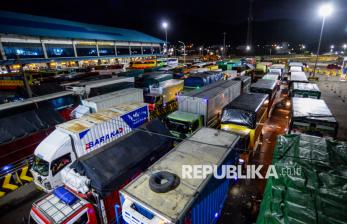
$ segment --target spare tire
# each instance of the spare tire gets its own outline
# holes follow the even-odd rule
[[[151,190],[157,193],[165,193],[174,189],[178,186],[180,182],[180,178],[175,174],[165,171],[162,171],[152,174],[149,180],[149,186]]]

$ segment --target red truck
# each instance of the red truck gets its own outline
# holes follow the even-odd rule
[[[53,192],[46,195],[34,203],[30,212],[30,223],[38,223],[42,224],[51,223],[120,223],[120,204],[119,190],[171,149],[173,148],[173,140],[170,136],[169,130],[158,119],[153,121],[107,145],[98,149],[93,152],[86,155],[77,160],[68,168],[64,169],[62,175],[64,186],[56,188]]]

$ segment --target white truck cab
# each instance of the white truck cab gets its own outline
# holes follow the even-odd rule
[[[126,134],[148,121],[149,117],[148,105],[144,103],[134,103],[132,104],[122,105],[116,106],[100,112],[86,115],[78,119],[73,120],[57,125],[55,130],[39,144],[34,153],[34,159],[31,171],[33,175],[35,184],[44,191],[49,192],[55,188],[62,185],[61,175],[60,172],[63,168],[67,167],[78,158],[104,145],[109,143]]]

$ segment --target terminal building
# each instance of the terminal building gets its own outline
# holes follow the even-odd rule
[[[138,58],[158,56],[161,55],[161,47],[165,42],[159,39],[135,30],[87,24],[58,19],[23,14],[3,11],[0,11],[0,65],[23,65],[33,63],[57,63],[62,62],[67,63],[79,63],[90,60],[97,61],[131,60],[131,58]]]

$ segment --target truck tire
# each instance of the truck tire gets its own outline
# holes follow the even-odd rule
[[[180,182],[180,178],[175,174],[165,171],[162,171],[152,174],[149,180],[149,186],[151,190],[157,193],[165,193],[174,189],[178,186]]]

